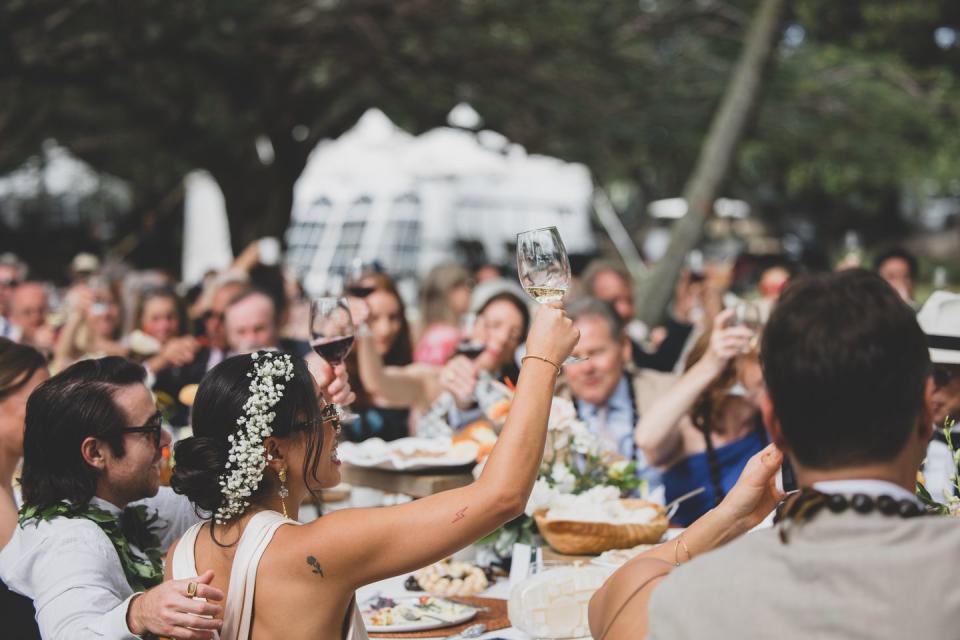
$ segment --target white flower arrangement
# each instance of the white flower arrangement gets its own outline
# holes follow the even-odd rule
[[[225,501],[217,510],[215,516],[216,523],[221,524],[243,513],[250,504],[249,499],[261,482],[268,458],[262,441],[273,433],[272,425],[276,415],[272,409],[283,396],[284,384],[293,378],[293,365],[290,355],[271,352],[253,352],[250,357],[254,362],[254,370],[246,375],[252,379],[249,386],[250,395],[243,406],[244,414],[236,421],[240,428],[237,432],[228,436],[230,447],[224,473],[220,475],[219,482]]]
[[[578,417],[576,407],[570,399],[554,397],[551,404],[545,447],[538,475],[525,509],[525,516],[514,520],[480,540],[479,545],[491,545],[495,553],[502,557],[509,555],[515,542],[530,542],[535,531],[533,515],[538,510],[549,509],[558,504],[564,504],[576,496],[590,492],[587,501],[599,495],[617,498],[643,488],[644,482],[635,476],[636,462],[620,459],[617,455],[601,451],[600,443],[587,424]],[[473,472],[478,476],[480,466]]]

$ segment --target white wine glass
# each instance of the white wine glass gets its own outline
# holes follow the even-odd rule
[[[763,325],[761,309],[756,303],[745,301],[739,301],[734,307],[734,313],[730,321],[730,326],[742,326],[751,330],[753,335],[747,345],[743,348],[742,353],[748,353],[756,348]],[[743,383],[739,373],[734,385],[727,391],[727,395],[746,398],[751,394]]]
[[[355,335],[355,328],[347,301],[343,298],[333,297],[321,297],[313,300],[311,304],[310,322],[311,348],[333,367],[344,362],[354,343]],[[347,407],[339,407],[341,421],[346,422],[356,421],[360,417]]]
[[[522,232],[517,235],[517,254],[518,276],[522,287],[533,299],[542,304],[562,301],[568,289],[571,278],[571,270],[568,255],[558,230],[554,226]],[[585,359],[569,356],[563,364],[574,364]]]

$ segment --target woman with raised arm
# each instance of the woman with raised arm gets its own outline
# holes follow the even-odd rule
[[[261,352],[226,360],[206,375],[194,404],[194,437],[178,442],[172,486],[214,517],[188,531],[168,554],[167,576],[197,575],[193,569],[215,570],[214,586],[227,592],[222,639],[335,637],[355,639],[367,637],[354,602],[354,590],[363,585],[419,568],[446,557],[522,513],[536,476],[544,444],[548,415],[559,366],[577,343],[578,333],[558,306],[543,306],[535,318],[510,415],[480,478],[471,485],[395,507],[338,511],[305,525],[296,526],[297,507],[306,494],[339,483],[335,425],[328,410],[319,406],[315,384],[302,364],[280,353]],[[404,535],[427,531],[430,535]]]
[[[757,352],[749,347],[755,332],[743,326],[727,326],[734,312],[727,310],[715,318],[712,332],[704,335],[691,352],[684,375],[642,416],[635,430],[635,441],[649,463],[663,469],[663,481],[668,502],[702,487],[703,492],[684,501],[673,518],[673,522],[686,526],[718,504],[732,487],[749,459],[767,444],[767,437],[760,421],[758,393],[764,386]]]

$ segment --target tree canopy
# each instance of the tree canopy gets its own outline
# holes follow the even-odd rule
[[[205,0],[200,2],[80,0],[6,0],[0,7],[0,132],[0,170],[9,170],[38,152],[42,141],[52,137],[97,168],[130,182],[138,212],[177,208],[175,195],[183,175],[196,167],[210,170],[225,192],[235,247],[263,234],[279,235],[288,223],[293,184],[317,141],[342,134],[368,107],[378,107],[414,133],[443,124],[448,111],[459,101],[471,102],[488,126],[535,151],[587,163],[598,182],[631,184],[642,201],[680,194],[737,56],[756,0],[613,0],[609,2],[486,0]],[[955,172],[958,46],[946,43],[959,13],[951,2],[906,3],[877,0],[796,0],[758,113],[742,148],[727,191],[752,202],[775,221],[799,213],[830,234],[863,225],[879,236],[896,229],[898,198],[907,182],[931,178],[947,185]]]

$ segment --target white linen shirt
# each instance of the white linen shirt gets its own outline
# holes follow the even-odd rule
[[[127,628],[126,615],[130,600],[135,594],[126,579],[117,553],[106,534],[94,523],[85,518],[60,518],[16,528],[10,541],[0,552],[0,577],[10,589],[33,600],[41,636],[46,640],[128,640],[137,638]],[[158,533],[164,550],[198,519],[187,499],[174,493],[167,487],[162,487],[157,496],[132,504],[144,504],[160,514]],[[90,503],[118,515],[120,510],[113,505],[94,497]]]

